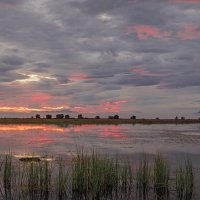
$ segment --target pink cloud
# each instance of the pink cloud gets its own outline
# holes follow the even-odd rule
[[[184,27],[184,31],[177,32],[177,37],[183,40],[187,40],[200,39],[200,27],[196,26],[198,25],[190,24],[186,24]]]
[[[35,94],[30,96],[29,98],[29,102],[32,103],[45,102],[45,103],[54,97],[50,95],[45,93],[35,93]]]
[[[158,28],[153,26],[145,25],[138,25],[134,26],[131,26],[128,28],[127,35],[130,35],[132,33],[136,33],[138,38],[138,39],[143,40],[145,40],[149,38],[150,37],[161,39],[164,38],[168,38],[173,34],[170,32],[163,32]]]
[[[120,112],[122,105],[120,104],[126,103],[129,101],[127,100],[120,100],[118,101],[111,101],[113,102],[108,101],[104,101],[99,104],[101,105],[92,106],[82,105],[76,106],[72,108],[71,107],[71,111],[78,113],[90,114],[101,113],[116,113]]]
[[[94,78],[90,76],[92,75],[81,73],[77,73],[79,74],[74,74],[69,77],[69,80],[75,82],[76,81],[89,80],[93,80]]]
[[[120,101],[115,101],[111,102],[107,101],[102,103],[103,110],[106,112],[110,112],[115,113],[119,112],[121,109],[121,104],[126,103],[128,103],[128,100],[118,100]]]
[[[138,74],[144,76],[155,76],[159,74],[152,73],[146,69],[144,68],[134,68],[129,70],[130,72]]]

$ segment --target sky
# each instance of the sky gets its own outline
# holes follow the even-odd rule
[[[97,115],[104,116],[118,114],[122,117],[129,117],[133,115],[143,118],[173,118],[178,115],[193,118],[200,117],[200,0],[61,0],[0,0],[0,117],[29,117],[38,113],[44,116],[48,113],[52,114],[61,113],[76,116],[80,113],[88,117]]]

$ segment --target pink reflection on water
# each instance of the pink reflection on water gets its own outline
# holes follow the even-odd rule
[[[100,136],[102,135],[107,138],[119,138],[117,139],[127,138],[127,136],[126,136],[122,133],[121,128],[119,125],[97,125],[93,124],[91,125],[84,125],[74,126],[69,128],[71,133],[72,132],[82,134],[98,134]]]
[[[61,127],[44,125],[32,125],[24,124],[22,125],[0,125],[0,150],[3,151],[8,151],[8,149],[14,151],[18,149],[23,149],[24,152],[27,152],[35,148],[41,148],[53,144],[59,136],[61,134],[69,132],[67,131],[69,130]],[[66,139],[65,139],[66,142],[68,140]],[[66,133],[66,137],[67,139],[67,137]]]
[[[107,126],[102,128],[102,133],[105,137],[114,138],[122,139],[126,138],[126,136],[122,134],[120,126],[116,125],[109,125],[111,126]]]
[[[0,125],[0,152],[4,152],[10,150],[17,152],[30,152],[41,151],[57,153],[58,152],[71,150],[71,148],[75,147],[75,143],[77,142],[86,146],[90,144],[91,142],[95,144],[100,143],[104,144],[104,140],[109,139],[115,140],[119,140],[127,138],[126,134],[122,134],[122,130],[121,126],[113,125],[88,125],[70,126],[60,127],[52,125],[32,125],[25,124],[21,125]]]
[[[51,132],[55,131],[56,132],[62,132],[66,131],[62,128],[56,126],[40,125],[0,125],[0,134],[4,132],[5,131],[24,131],[39,130],[47,132],[49,131]]]

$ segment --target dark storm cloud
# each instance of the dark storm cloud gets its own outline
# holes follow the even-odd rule
[[[137,76],[129,75],[125,75],[116,80],[116,84],[122,85],[139,86],[149,86],[158,85],[160,83],[161,79],[160,77],[149,76],[145,76],[135,75]]]
[[[11,4],[9,5],[21,3],[23,0],[0,0],[0,4]]]
[[[35,62],[31,63],[31,66],[29,70],[36,73],[48,73],[50,68],[51,68],[51,65],[48,63],[33,63]]]
[[[95,1],[89,0],[87,0],[83,2],[72,2],[69,4],[77,8],[78,8],[84,12],[92,14],[98,14],[103,12],[107,12],[120,7],[122,6],[124,7],[128,2],[128,0],[104,0],[98,1],[100,0]]]
[[[7,83],[5,82],[9,83],[17,80],[28,78],[26,75],[19,74],[9,71],[5,71],[7,72],[3,71],[3,73],[0,69],[1,74],[0,77],[0,82]]]
[[[16,66],[23,65],[25,61],[24,60],[23,58],[15,55],[7,55],[9,56],[5,56],[1,58],[2,63],[13,66]]]
[[[180,74],[175,76],[171,76],[166,79],[166,85],[162,85],[165,87],[170,88],[184,88],[189,87],[187,88],[196,86],[199,87],[200,85],[200,74],[196,73],[198,74],[193,73],[189,74],[181,74],[183,73]]]

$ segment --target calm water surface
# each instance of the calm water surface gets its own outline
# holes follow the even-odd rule
[[[77,147],[83,146],[87,148],[96,148],[104,152],[114,154],[125,155],[129,156],[133,154],[144,152],[151,154],[153,154],[159,151],[166,153],[181,154],[191,154],[194,156],[200,156],[200,124],[189,125],[84,125],[78,126],[68,125],[61,127],[62,126],[39,125],[0,125],[0,153],[11,151],[15,153],[43,153],[53,155],[57,155],[68,154],[75,151]]]

